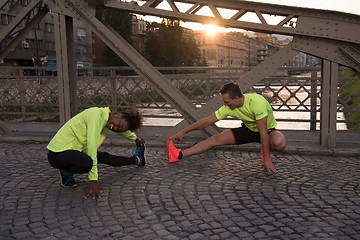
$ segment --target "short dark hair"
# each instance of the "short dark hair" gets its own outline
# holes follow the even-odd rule
[[[129,126],[128,130],[133,131],[141,128],[143,124],[143,117],[141,113],[140,114],[136,108],[132,108],[128,110],[120,113],[122,113],[122,114],[121,118],[125,118]]]
[[[234,99],[237,95],[240,99],[243,95],[242,92],[238,84],[236,83],[229,83],[225,85],[224,85],[222,89],[219,91],[221,95],[222,94],[228,93],[231,99]]]

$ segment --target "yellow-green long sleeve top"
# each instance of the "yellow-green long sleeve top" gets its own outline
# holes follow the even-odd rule
[[[63,125],[48,144],[47,149],[53,152],[60,152],[68,150],[77,150],[87,154],[93,159],[93,166],[88,175],[89,180],[98,180],[97,161],[97,148],[101,145],[107,134],[109,129],[105,127],[106,124],[109,118],[110,109],[107,107],[103,108],[93,107],[83,111],[72,118]],[[117,133],[117,134],[131,141],[135,141],[137,138],[136,134],[130,131],[125,131]]]

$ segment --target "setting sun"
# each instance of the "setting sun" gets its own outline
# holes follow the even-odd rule
[[[212,35],[216,34],[216,33],[224,31],[224,28],[216,26],[217,25],[202,25],[204,26],[204,30],[208,33],[206,34]]]

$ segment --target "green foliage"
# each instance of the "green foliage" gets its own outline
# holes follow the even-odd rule
[[[125,39],[128,43],[133,44],[132,35],[132,15],[128,11],[112,8],[104,8],[104,0],[87,0],[88,4],[96,8],[96,17],[102,20],[102,19],[118,33]],[[109,59],[109,63],[113,66],[127,66],[127,64],[115,53],[108,47],[103,54]]]
[[[128,43],[133,44],[132,35],[132,16],[129,12],[122,10],[111,8],[106,8],[104,11],[104,20],[118,33],[125,39]],[[108,62],[111,62],[112,66],[127,66],[127,64],[116,54],[108,47],[104,54],[108,57],[106,58],[112,59]]]
[[[155,66],[193,66],[195,65],[200,66],[205,61],[202,61],[199,47],[192,36],[184,36],[183,30],[180,26],[179,21],[175,20],[163,20],[161,24],[154,22],[148,25],[148,30],[145,43],[145,56],[149,62],[150,62]]]
[[[37,122],[43,122],[43,120],[41,116],[36,116],[36,118],[32,121]]]
[[[344,80],[344,84],[348,87],[342,89],[340,92],[339,97],[341,100],[347,103],[348,107],[348,108],[343,110],[345,110],[345,116],[346,120],[359,120],[360,118],[360,112],[346,112],[349,111],[355,111],[355,110],[360,108],[360,79],[359,75],[354,72],[350,70],[345,70],[340,73],[340,77],[346,78],[349,77],[356,77],[356,79],[350,80]],[[346,124],[349,130],[360,130],[360,123],[350,123],[352,122]]]

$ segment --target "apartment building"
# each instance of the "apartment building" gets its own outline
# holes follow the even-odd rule
[[[234,67],[253,66],[257,66],[257,54],[258,48],[256,40],[248,37],[241,33],[235,32],[228,33],[220,32],[212,34],[202,31],[196,31],[194,34],[194,38],[195,38],[200,48],[201,53],[206,60],[209,66],[218,67]]]
[[[9,66],[56,66],[56,58],[54,18],[53,13],[49,12],[24,38],[3,60],[2,64]],[[73,24],[74,28],[74,42],[76,65],[79,67],[91,66],[93,57],[92,48],[92,37],[91,32],[82,22],[77,20],[74,18]],[[29,0],[23,0],[19,1],[8,1],[0,10],[1,20],[0,29],[4,28],[9,25],[12,20],[16,17],[21,10],[29,4]],[[5,39],[1,42],[0,49],[3,49],[6,45],[9,39]],[[21,24],[26,24],[23,20]]]

